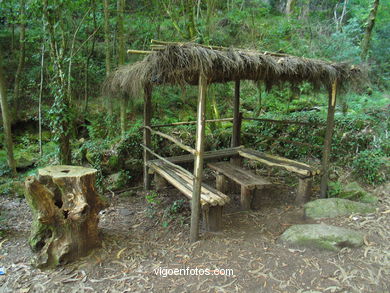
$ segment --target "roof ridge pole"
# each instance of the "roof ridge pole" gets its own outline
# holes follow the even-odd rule
[[[197,110],[197,122],[195,154],[194,169],[193,190],[191,202],[191,218],[190,237],[190,241],[193,242],[197,241],[199,238],[200,200],[202,180],[203,170],[204,143],[205,131],[205,108],[207,85],[206,77],[202,71],[199,76],[199,92]]]
[[[150,86],[146,86],[144,90],[144,120],[143,139],[143,143],[147,148],[151,148],[151,131],[150,131],[152,112],[152,104],[151,100],[152,96],[152,89]],[[144,148],[143,158],[144,158],[144,190],[150,190],[151,186],[151,177],[149,173],[148,161],[150,160],[150,153]]]
[[[326,131],[324,142],[322,161],[322,175],[320,189],[320,197],[325,198],[327,194],[328,185],[329,165],[330,156],[332,139],[334,127],[334,119],[336,103],[337,89],[337,79],[332,84],[331,88],[329,89],[328,104]]]

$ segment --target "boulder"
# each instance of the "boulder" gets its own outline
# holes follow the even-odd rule
[[[305,224],[301,225],[295,225],[290,227],[281,235],[280,240],[284,243],[295,246],[314,248],[322,250],[337,251],[344,247],[349,247],[353,248],[362,246],[364,242],[364,238],[363,234],[353,230],[339,227],[322,224]]]
[[[345,215],[349,215],[355,213],[359,213],[363,214],[375,212],[375,207],[369,204],[357,202],[345,199],[335,198],[328,198],[326,199],[320,199],[309,202],[304,205],[304,213],[306,217],[313,218],[331,218]]]
[[[378,199],[378,198],[365,191],[357,182],[352,182],[350,183],[349,183],[343,187],[341,189],[338,196],[345,199],[355,200],[367,203],[377,203]]]

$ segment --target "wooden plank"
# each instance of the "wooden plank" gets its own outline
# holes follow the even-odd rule
[[[224,158],[228,158],[240,154],[237,152],[245,147],[241,146],[240,147],[223,149],[204,152],[204,161],[215,160]],[[193,163],[194,161],[194,156],[190,154],[186,155],[183,155],[165,158],[167,160],[175,164]]]
[[[187,197],[190,199],[192,198],[193,182],[193,174],[179,166],[174,167],[165,163],[161,161],[155,161],[152,163],[150,163],[150,168],[154,169],[155,172],[159,174],[180,191]],[[229,197],[206,184],[203,183],[201,190],[201,204],[213,206],[218,205],[224,205],[230,201]]]
[[[312,176],[317,174],[317,170],[315,170],[310,166],[306,164],[299,162],[280,157],[267,154],[255,150],[247,149],[240,149],[239,154],[243,157],[254,160],[258,161],[272,167],[279,167],[296,174],[299,176],[307,177]]]
[[[205,126],[205,108],[207,87],[207,83],[206,76],[201,72],[199,75],[199,93],[197,111],[197,120],[196,143],[196,151],[194,165],[194,175],[193,190],[191,202],[191,217],[190,238],[191,242],[196,242],[199,238],[199,229],[200,207],[201,189],[202,185],[203,163],[204,148]]]
[[[267,185],[272,185],[269,181],[261,177],[254,174],[250,171],[236,166],[228,162],[219,162],[217,163],[208,163],[208,167],[224,175],[238,184],[248,189],[253,189],[257,187],[263,187]]]
[[[196,150],[184,144],[177,139],[167,134],[157,131],[153,130],[151,127],[147,126],[143,127],[147,129],[152,133],[160,136],[169,140],[174,143],[181,148],[195,155],[196,154]]]
[[[334,127],[334,119],[336,103],[337,87],[336,80],[332,85],[331,89],[329,90],[328,105],[327,122],[327,126],[325,136],[323,152],[322,163],[322,168],[323,174],[321,179],[320,190],[320,197],[325,198],[327,193],[328,185],[328,178],[330,153],[333,133]]]

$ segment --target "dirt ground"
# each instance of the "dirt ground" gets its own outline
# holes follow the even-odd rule
[[[380,188],[375,191],[381,198],[376,214],[356,215],[319,221],[304,220],[302,208],[293,204],[294,188],[287,185],[278,185],[256,196],[253,211],[245,212],[239,210],[239,194],[230,194],[232,200],[225,210],[223,232],[207,233],[202,231],[201,240],[193,244],[188,242],[189,230],[189,206],[187,202],[171,213],[167,212],[176,200],[185,198],[174,189],[169,188],[160,193],[158,199],[160,203],[154,205],[146,202],[144,192],[140,190],[124,195],[110,195],[111,206],[101,214],[100,225],[103,241],[102,248],[94,250],[90,255],[74,263],[49,271],[42,271],[30,265],[32,254],[27,242],[32,217],[24,199],[0,197],[0,209],[5,219],[6,234],[0,239],[0,267],[5,267],[6,275],[0,275],[0,292],[306,292],[390,292],[390,208],[389,187]],[[292,224],[320,222],[356,229],[365,233],[365,245],[357,249],[343,248],[339,253],[287,247],[277,241],[280,234]],[[233,269],[233,275],[168,276],[156,275],[160,268],[162,273],[166,269]]]

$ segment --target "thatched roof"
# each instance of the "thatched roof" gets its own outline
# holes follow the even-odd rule
[[[126,93],[136,98],[145,87],[167,84],[192,85],[198,84],[199,75],[201,72],[205,74],[209,83],[220,83],[238,80],[264,81],[268,90],[274,85],[286,82],[296,85],[305,82],[309,82],[317,89],[321,87],[329,88],[336,79],[340,86],[352,83],[361,84],[362,73],[359,67],[345,63],[336,63],[281,54],[235,49],[216,50],[201,45],[190,43],[166,45],[159,50],[151,52],[142,61],[121,67],[110,75],[105,82],[105,90],[112,93]]]

